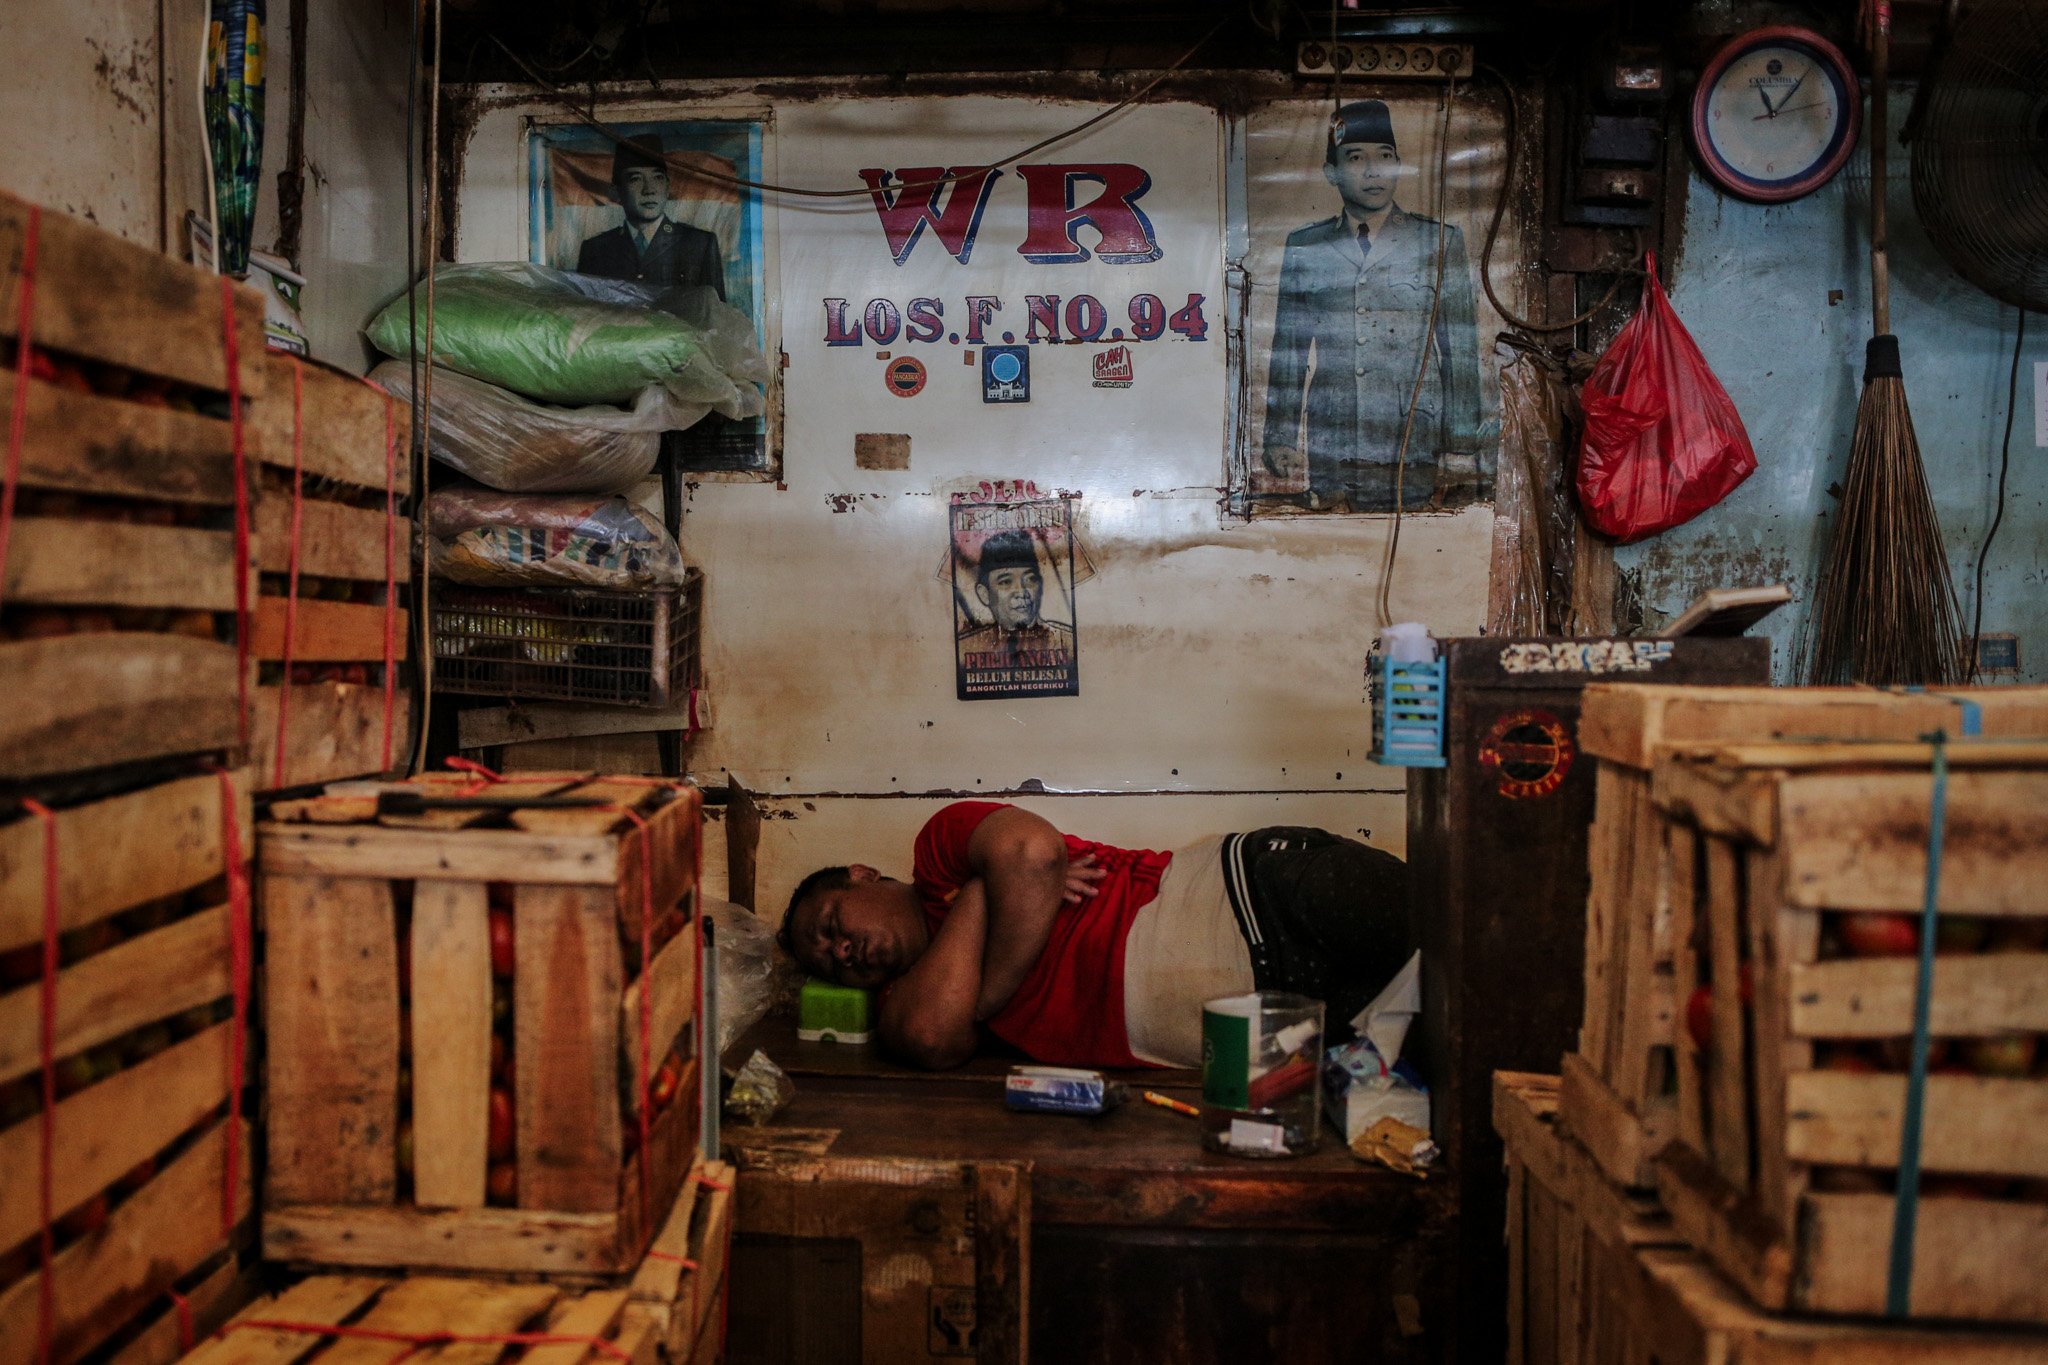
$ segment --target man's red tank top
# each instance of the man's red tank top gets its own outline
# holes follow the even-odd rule
[[[1124,947],[1138,910],[1155,898],[1171,853],[1123,849],[1065,835],[1070,860],[1090,854],[1106,873],[1093,897],[1060,908],[1043,953],[1007,1006],[987,1023],[993,1033],[1047,1064],[1098,1067],[1140,1067],[1150,1065],[1130,1052],[1125,1022]],[[1000,803],[969,801],[950,804],[928,820],[915,842],[913,881],[934,934],[945,918],[955,895],[975,875],[968,861],[968,841],[983,819],[1004,806]]]

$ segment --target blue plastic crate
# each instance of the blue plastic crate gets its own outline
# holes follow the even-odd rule
[[[1445,766],[1445,718],[1446,660],[1440,659],[1426,663],[1400,663],[1380,657],[1373,672],[1372,703],[1372,758],[1383,765],[1439,768]]]

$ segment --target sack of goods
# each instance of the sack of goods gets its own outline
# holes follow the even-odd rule
[[[712,409],[706,404],[684,404],[659,387],[646,388],[631,407],[600,405],[565,407],[535,402],[512,392],[437,366],[432,381],[431,453],[438,459],[487,487],[510,492],[620,493],[652,475],[658,457],[662,431],[688,428]],[[385,361],[369,377],[402,402],[412,401],[411,366],[405,361]]]
[[[623,591],[680,586],[686,569],[678,546],[656,518],[623,497],[591,497],[508,495],[477,487],[453,487],[435,491],[428,501],[433,574],[449,581],[473,586],[578,588]]]
[[[630,486],[653,471],[662,431],[687,429],[712,411],[737,421],[761,415],[770,371],[751,320],[705,287],[662,289],[517,263],[445,265],[435,271],[432,337],[432,454],[473,479],[508,492],[615,492]],[[371,323],[365,334],[392,362],[379,366],[373,378],[400,399],[412,399],[414,350],[426,351],[425,295],[393,299]]]

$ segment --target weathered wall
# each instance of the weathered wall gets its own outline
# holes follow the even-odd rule
[[[202,0],[111,0],[90,6],[53,0],[10,0],[0,11],[0,50],[17,56],[0,87],[0,123],[13,131],[0,142],[0,187],[150,246],[184,256],[186,211],[206,208],[197,88]],[[405,229],[403,163],[408,29],[405,3],[309,5],[305,220],[301,262],[311,281],[303,300],[316,357],[360,371],[365,357],[357,334],[367,313],[403,285]],[[269,249],[277,233],[276,174],[283,167],[291,96],[289,5],[279,0],[269,12],[265,150],[255,243]]]
[[[1861,150],[1839,177],[1814,195],[1785,205],[1761,206],[1723,196],[1695,173],[1688,195],[1684,249],[1671,292],[1676,308],[1740,410],[1758,455],[1759,470],[1724,503],[1684,526],[1618,552],[1619,565],[1638,579],[1652,624],[1676,613],[1708,586],[1786,581],[1799,597],[1760,627],[1774,642],[1774,673],[1780,682],[1799,682],[1812,596],[1853,431],[1866,341],[1871,333],[1867,153]],[[1893,330],[1900,337],[1913,418],[1968,626],[1974,612],[1973,569],[1993,513],[2017,313],[1965,283],[1934,253],[1912,207],[1905,152],[1894,152],[1890,196]],[[2048,469],[2034,438],[2033,365],[2048,358],[2048,327],[2034,320],[2023,357],[2005,515],[1985,573],[1984,632],[2017,632],[2026,680],[2048,677]],[[1895,124],[1903,121],[1912,91],[1900,86],[1891,102]]]
[[[1043,791],[1134,795],[1046,798],[1046,812],[1094,836],[1168,847],[1216,830],[1294,820],[1359,832],[1398,848],[1405,799],[1403,774],[1371,765],[1361,666],[1375,633],[1374,603],[1387,518],[1229,520],[1218,510],[1229,419],[1223,326],[1225,124],[1213,108],[1190,104],[1147,124],[1143,146],[1120,139],[1116,119],[1047,155],[1052,160],[1142,161],[1155,177],[1146,204],[1168,249],[1201,257],[1182,288],[1209,294],[1215,330],[1205,348],[1133,347],[1139,382],[1129,391],[1091,390],[1083,347],[1034,353],[1035,398],[1026,409],[989,409],[955,379],[962,362],[946,348],[930,356],[933,392],[909,402],[884,395],[874,351],[831,353],[815,320],[824,296],[862,300],[887,287],[888,253],[874,264],[874,209],[862,198],[828,210],[784,202],[771,213],[787,363],[782,483],[706,482],[692,491],[684,527],[685,553],[707,571],[707,671],[717,725],[696,742],[691,767],[711,782],[726,772],[770,802],[761,848],[759,907],[771,915],[809,867],[856,857],[898,871],[932,799],[871,799],[903,793]],[[1097,572],[1079,587],[1081,695],[1018,701],[956,701],[949,588],[941,576],[949,493],[983,479],[1020,479],[1081,492],[1079,530]],[[848,185],[857,166],[973,165],[1085,118],[1090,106],[1020,98],[807,99],[775,98],[772,166],[786,184]],[[1424,619],[1441,634],[1474,633],[1485,617],[1491,512],[1486,506],[1405,521],[1393,602],[1396,619]],[[525,247],[521,121],[546,107],[502,102],[481,117],[464,150],[457,256],[464,260],[521,258]],[[852,437],[870,429],[913,434],[907,472],[856,469]],[[1000,185],[981,230],[990,252],[1013,252],[1023,219]],[[642,90],[618,118],[658,116]],[[727,108],[760,107],[759,93],[734,90]]]

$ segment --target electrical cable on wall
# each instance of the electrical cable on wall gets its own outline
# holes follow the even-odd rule
[[[1525,320],[1508,308],[1495,292],[1490,276],[1490,262],[1514,177],[1519,139],[1518,106],[1513,88],[1500,71],[1484,63],[1477,63],[1476,70],[1498,83],[1505,97],[1507,162],[1480,255],[1479,278],[1486,296],[1498,315],[1514,329],[1538,335],[1570,331],[1590,321],[1604,311],[1614,299],[1624,279],[1644,272],[1633,268],[1618,271],[1605,293],[1587,310],[1568,320],[1557,323],[1536,323]]]
[[[1136,92],[1083,121],[1002,158],[983,165],[962,169],[942,177],[890,186],[896,193],[946,186],[1010,166],[1034,154],[1071,139],[1142,101],[1182,68],[1230,22],[1228,16],[1212,27],[1176,60]],[[783,185],[729,175],[696,165],[680,165],[674,168],[678,175],[736,188],[796,197],[825,199],[868,198],[878,192],[866,186],[844,189],[821,189]],[[594,96],[589,110],[571,101],[563,88],[547,80],[496,35],[490,39],[563,108],[616,144],[634,146],[630,137],[595,117]]]
[[[421,532],[415,595],[416,629],[416,668],[420,677],[421,719],[412,770],[415,774],[426,769],[430,727],[434,656],[431,602],[431,525],[424,452],[428,449],[428,429],[423,427],[416,444],[418,462],[415,472],[415,521]],[[439,200],[438,117],[443,35],[442,0],[433,0],[433,66],[429,91],[425,228],[429,263],[439,257]],[[435,305],[435,271],[427,271],[427,293],[422,377],[415,392],[429,428],[431,423]]]
[[[197,0],[203,14],[200,27],[199,62],[195,91],[199,116],[199,137],[205,173],[210,269],[217,275],[220,270],[220,232],[216,168],[209,129],[209,115],[206,104],[206,87],[208,78],[211,40],[211,0]]]
[[[1431,304],[1426,322],[1422,350],[1405,417],[1395,465],[1393,518],[1382,563],[1376,602],[1378,625],[1383,629],[1393,623],[1391,611],[1391,586],[1396,565],[1402,520],[1405,465],[1423,387],[1433,361],[1437,359],[1436,338],[1446,261],[1447,239],[1448,155],[1451,111],[1456,85],[1454,76],[1446,79],[1442,96],[1438,146],[1436,198],[1437,242]]]
[[[2006,487],[2017,402],[2018,379],[2026,327],[2027,309],[2020,307],[2009,377],[2007,411],[2001,451],[1994,517],[1979,550],[1974,572],[1974,598],[1969,677],[1978,679],[1981,670],[1985,568],[1991,548],[2001,526],[2006,504]]]

